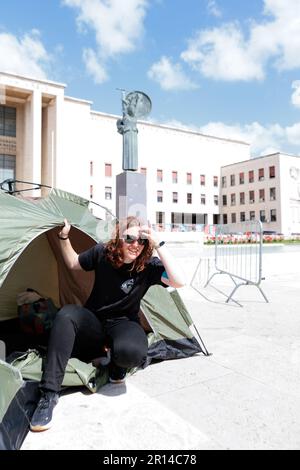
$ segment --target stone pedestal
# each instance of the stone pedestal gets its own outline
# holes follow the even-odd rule
[[[131,171],[126,171],[116,176],[116,214],[119,219],[125,218],[131,216],[139,217],[144,223],[147,223],[147,207],[146,184],[146,175]]]

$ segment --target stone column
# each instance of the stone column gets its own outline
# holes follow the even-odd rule
[[[116,176],[116,215],[120,220],[129,216],[135,216],[140,218],[145,223],[147,223],[147,206],[146,183],[146,176],[143,174],[131,171],[126,171]]]
[[[42,103],[40,90],[36,89],[32,93],[25,106],[24,143],[23,147],[24,151],[23,153],[24,163],[23,178],[27,181],[37,183],[41,183],[41,145],[42,123]]]

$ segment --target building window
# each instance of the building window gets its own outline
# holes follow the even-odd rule
[[[187,204],[192,204],[192,193],[187,193]]]
[[[145,167],[141,167],[140,169],[140,173],[146,176],[147,174],[147,168]]]
[[[230,175],[230,184],[231,186],[235,186],[235,175]]]
[[[246,193],[242,192],[240,194],[240,203],[241,205],[245,204],[245,194]]]
[[[206,195],[205,194],[201,194],[200,201],[202,205],[206,204]]]
[[[260,189],[259,192],[259,202],[264,202],[265,200],[265,191],[264,189]]]
[[[177,182],[178,184],[178,172],[176,171],[172,171],[172,183],[176,184]]]
[[[244,184],[244,172],[240,172],[242,173],[239,173],[239,182],[240,184]]]
[[[222,176],[222,188],[226,188],[227,187],[226,180],[226,176]]]
[[[16,108],[4,106],[0,106],[0,136],[16,137]]]
[[[263,181],[264,179],[264,168],[260,168],[262,169],[259,169],[258,173],[258,177],[259,181]]]
[[[254,171],[252,170],[248,172],[249,183],[255,182],[254,181]]]
[[[0,154],[0,182],[1,182],[6,179],[15,179],[16,165],[16,161],[15,156]]]
[[[107,200],[111,200],[112,198],[112,187],[105,187],[105,199]]]
[[[219,198],[218,195],[214,195],[214,205],[218,206],[219,202]]]
[[[178,192],[173,192],[172,195],[172,199],[173,203],[178,203]]]
[[[163,170],[159,170],[158,168],[157,173],[157,182],[162,182],[163,180]]]
[[[213,185],[214,187],[218,187],[218,176],[213,176]]]
[[[266,221],[265,210],[260,210],[260,220],[261,222],[265,222]]]
[[[92,178],[93,174],[93,161],[90,161],[90,175]]]
[[[223,214],[223,224],[227,224],[228,222],[228,218],[227,214]]]
[[[228,196],[224,195],[222,197],[222,202],[223,206],[227,206],[227,197]]]
[[[245,212],[240,212],[240,221],[243,222],[245,221]]]
[[[276,199],[276,188],[270,188],[270,199],[271,201],[275,201]]]
[[[231,206],[237,205],[236,204],[236,197],[235,193],[232,193],[231,196]]]
[[[156,223],[159,224],[164,224],[165,220],[165,213],[163,212],[156,212]]]
[[[200,175],[200,184],[201,186],[205,186],[205,175]]]
[[[250,192],[249,190],[249,203],[252,204],[255,202],[255,193],[252,189]]]
[[[276,209],[271,209],[270,212],[270,218],[271,222],[275,222],[277,220],[276,215]]]
[[[269,178],[275,178],[275,166],[270,166],[269,169]]]
[[[232,213],[231,216],[231,223],[236,223],[236,213]]]
[[[90,199],[93,199],[93,185],[90,185]]]
[[[192,173],[188,173],[186,174],[187,180],[187,184],[190,184],[188,185],[192,184]]]
[[[157,191],[157,202],[163,202],[163,191]]]
[[[105,177],[111,177],[112,175],[112,164],[105,163]]]
[[[254,221],[255,219],[255,211],[250,211],[249,216],[250,214],[250,221]]]

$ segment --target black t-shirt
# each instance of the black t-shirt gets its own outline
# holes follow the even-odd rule
[[[158,257],[152,257],[146,265],[144,271],[137,273],[134,271],[129,271],[133,264],[124,264],[119,268],[114,268],[105,255],[105,247],[102,243],[98,243],[97,245],[79,255],[79,262],[82,268],[86,271],[95,271],[95,282],[91,293],[85,305],[85,307],[95,313],[99,318],[112,318],[118,316],[127,316],[133,319],[136,318],[140,308],[140,302],[150,286],[157,284],[167,288],[167,285],[161,282],[162,273],[166,270]]]

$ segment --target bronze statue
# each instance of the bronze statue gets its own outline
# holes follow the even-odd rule
[[[122,105],[123,117],[117,120],[117,128],[119,133],[123,135],[123,158],[122,167],[124,171],[134,171],[138,170],[138,150],[137,135],[138,131],[137,126],[137,119],[144,117],[150,113],[151,109],[151,101],[149,97],[142,92],[138,91],[131,92],[126,95],[124,91],[122,91]]]

